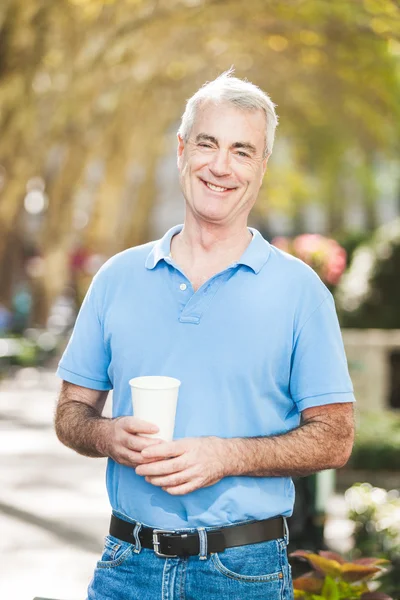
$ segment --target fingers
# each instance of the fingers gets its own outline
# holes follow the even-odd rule
[[[190,471],[182,471],[171,475],[163,476],[158,476],[154,477],[146,476],[145,480],[153,485],[164,488],[175,487],[186,483],[190,480],[191,476]]]
[[[150,424],[133,417],[122,417],[112,421],[113,424],[110,443],[110,455],[116,462],[132,467],[148,462],[149,459],[140,455],[143,449],[163,443],[163,440],[153,437],[142,436],[139,434],[153,430],[155,433],[158,429]]]
[[[140,452],[130,451],[124,448],[119,452],[115,454],[117,455],[112,456],[113,460],[114,460],[120,464],[131,467],[136,467],[137,465],[142,463],[143,459]]]
[[[186,449],[180,440],[176,441],[170,442],[165,442],[156,446],[149,447],[143,450],[143,455],[145,458],[160,459],[162,458],[167,459],[173,457],[181,456],[186,450]]]
[[[138,433],[146,433],[150,434],[152,433],[156,433],[160,430],[156,425],[143,420],[139,419],[135,417],[125,417],[118,421],[120,425],[123,429],[129,433],[137,434]]]
[[[194,491],[200,488],[202,484],[198,484],[194,482],[188,482],[181,485],[176,486],[172,487],[164,487],[162,488],[163,490],[171,495],[177,496],[178,495],[184,495]]]
[[[169,460],[162,460],[149,463],[139,467],[135,470],[137,474],[143,476],[149,476],[153,477],[156,476],[169,475],[181,471],[184,466],[181,460],[177,459],[171,459]],[[145,456],[142,451],[141,455],[145,460],[149,460],[153,461],[154,459],[150,459]]]
[[[162,443],[162,440],[158,438],[148,438],[136,435],[129,435],[127,438],[127,446],[133,450],[141,452],[143,450],[148,447]]]
[[[148,459],[143,458],[141,452],[134,451],[129,449],[125,447],[121,447],[116,450],[114,454],[111,458],[116,462],[135,469],[138,465],[142,465],[148,463]]]
[[[142,456],[142,450],[147,447],[161,443],[162,443],[162,440],[145,438],[137,435],[125,434],[118,445],[120,454],[127,461],[129,461],[129,465],[135,467],[139,464],[143,464],[153,460],[154,459],[148,459]]]

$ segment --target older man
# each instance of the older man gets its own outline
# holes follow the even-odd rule
[[[64,381],[56,414],[56,431],[62,443],[87,456],[108,457],[107,486],[113,513],[104,551],[89,588],[88,599],[166,600],[291,599],[293,594],[286,550],[287,538],[286,518],[292,513],[294,493],[291,477],[345,465],[353,445],[353,394],[332,297],[315,273],[305,264],[271,246],[255,229],[248,228],[248,217],[257,197],[272,149],[277,118],[270,98],[255,85],[232,77],[229,71],[201,88],[187,103],[178,135],[178,169],[186,208],[184,224],[172,228],[161,240],[127,250],[110,259],[96,275],[80,311],[71,340],[57,370]],[[182,381],[177,412],[174,442],[159,442],[137,434],[156,432],[156,428],[132,416],[129,378],[153,374],[176,377]],[[100,416],[108,393],[113,388],[113,419]]]

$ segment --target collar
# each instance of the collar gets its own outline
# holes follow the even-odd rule
[[[248,266],[257,274],[268,260],[270,253],[270,245],[262,236],[259,231],[253,228],[249,228],[253,236],[252,240],[237,263]],[[173,227],[159,240],[155,243],[146,260],[145,265],[147,269],[154,269],[160,261],[170,257],[170,249],[172,237],[178,233],[183,229],[183,225],[181,224]]]
[[[160,240],[156,241],[152,249],[148,255],[146,260],[145,265],[147,269],[154,269],[160,261],[170,257],[170,249],[172,237],[180,232],[183,228],[183,224],[181,224],[173,227],[169,230],[166,233]]]

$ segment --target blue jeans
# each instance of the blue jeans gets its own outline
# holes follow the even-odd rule
[[[209,554],[205,557],[195,556],[175,558],[160,558],[151,550],[119,540],[107,535],[101,559],[98,563],[88,590],[88,600],[235,600],[243,598],[245,600],[293,600],[293,592],[286,548],[286,538],[244,546],[228,548],[220,553]]]

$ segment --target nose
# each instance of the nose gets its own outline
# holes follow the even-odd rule
[[[231,174],[230,155],[228,150],[218,149],[213,155],[212,161],[208,165],[211,172],[217,177],[221,177],[226,176]]]

